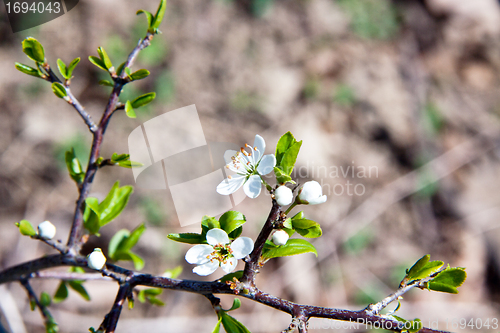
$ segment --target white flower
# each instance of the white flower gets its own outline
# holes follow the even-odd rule
[[[263,156],[265,148],[265,140],[259,135],[256,134],[253,147],[247,144],[238,151],[228,150],[224,153],[224,158],[227,164],[226,168],[236,173],[235,175],[230,175],[218,185],[216,190],[219,194],[226,195],[232,194],[242,186],[245,193],[248,197],[253,198],[258,197],[261,191],[262,180],[259,176],[269,174],[276,165],[276,159],[273,153]],[[249,148],[248,152],[245,148]]]
[[[103,251],[99,248],[95,248],[92,253],[89,254],[87,258],[88,267],[92,269],[99,270],[101,270],[104,266],[106,262],[106,258],[102,252]]]
[[[322,187],[318,182],[314,181],[307,181],[302,187],[299,192],[298,198],[302,204],[307,204],[314,205],[324,203],[327,199],[326,195],[322,195]]]
[[[293,198],[293,194],[291,189],[283,185],[277,188],[274,192],[274,194],[276,201],[280,206],[284,206],[288,205],[292,202]]]
[[[38,225],[38,233],[41,238],[46,239],[51,239],[55,236],[56,232],[56,227],[49,221],[44,221]]]
[[[193,247],[186,253],[185,258],[188,263],[198,265],[193,270],[194,273],[203,276],[209,275],[216,271],[219,266],[227,273],[233,272],[237,264],[237,260],[243,258],[252,252],[253,248],[253,240],[247,237],[239,237],[230,243],[228,235],[223,229],[214,228],[208,231],[206,237],[208,244],[200,244]]]
[[[289,237],[288,233],[284,230],[276,230],[273,234],[272,239],[274,244],[279,246],[281,245],[285,245],[287,242],[289,238]]]

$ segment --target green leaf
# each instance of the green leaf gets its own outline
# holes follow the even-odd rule
[[[219,333],[220,331],[220,327],[222,319],[222,316],[218,321],[213,331],[211,332],[214,333]]]
[[[462,268],[452,268],[448,267],[437,275],[433,280],[428,283],[428,288],[435,291],[445,292],[450,293],[457,294],[458,292],[457,287],[460,287],[466,279],[466,271]]]
[[[221,228],[219,221],[213,217],[208,216],[204,215],[206,216],[203,216],[201,224],[202,230],[202,235],[204,241],[205,239],[206,234],[210,229],[217,228]]]
[[[150,72],[148,70],[144,69],[141,69],[129,75],[131,80],[133,81],[138,80],[145,78],[150,75]]]
[[[234,318],[230,316],[224,312],[222,312],[221,318],[221,322],[223,326],[227,333],[250,333],[250,332],[244,325]]]
[[[138,108],[142,106],[146,105],[155,99],[157,93],[151,92],[142,95],[136,98],[131,102],[131,106],[134,108]]]
[[[98,234],[100,227],[99,214],[99,206],[98,199],[93,197],[88,197],[85,201],[85,207],[83,219],[84,221],[84,227],[92,234]]]
[[[121,154],[113,153],[112,158],[111,156],[111,161],[112,163],[116,163],[121,161],[125,161],[129,159],[130,155],[128,154]]]
[[[142,223],[140,225],[133,230],[130,234],[123,242],[122,249],[125,251],[132,249],[137,243],[142,235],[146,229],[145,225],[146,224]]]
[[[137,298],[141,303],[145,303],[147,301],[146,300],[152,304],[152,305],[163,306],[165,305],[162,301],[155,297],[160,294],[164,291],[160,288],[147,288],[149,289],[144,289],[140,290],[137,296]]]
[[[15,68],[20,71],[26,74],[37,77],[42,77],[42,76],[38,69],[33,68],[29,66],[16,62],[15,63]]]
[[[304,237],[309,238],[316,238],[321,236],[322,234],[322,230],[320,226],[317,222],[311,220],[305,219],[292,219],[292,225],[294,230],[298,233]]]
[[[123,161],[118,163],[118,166],[126,168],[142,167],[143,165],[142,163],[133,161]]]
[[[53,302],[55,303],[59,303],[65,300],[68,296],[69,292],[65,281],[61,281],[58,288],[55,293],[53,298]]]
[[[289,239],[286,244],[278,247],[271,247],[266,243],[264,246],[262,257],[266,259],[276,258],[277,257],[290,256],[305,253],[311,252],[318,256],[317,251],[314,246],[307,241],[302,239]]]
[[[119,188],[119,180],[113,186],[108,195],[99,205],[100,216],[100,225],[101,227],[108,223],[118,216],[123,210],[127,204],[130,196],[133,191],[133,187],[127,185]]]
[[[32,37],[28,37],[22,41],[22,45],[23,51],[30,59],[36,62],[43,63],[45,62],[45,58],[43,46],[34,38]]]
[[[136,115],[133,107],[130,101],[127,100],[125,105],[125,109],[126,115],[130,118],[136,118]]]
[[[121,75],[124,68],[126,62],[124,62],[122,63],[118,66],[117,72],[117,75]]]
[[[411,323],[411,328],[409,329],[408,330],[409,333],[415,333],[419,331],[419,330],[423,328],[423,325],[420,319],[416,318],[418,319],[414,319]]]
[[[61,74],[65,79],[69,79],[66,65],[65,64],[59,57],[57,60],[57,63],[58,69]]]
[[[106,70],[111,70],[113,66],[111,61],[107,53],[102,47],[98,47],[97,51],[104,65]]]
[[[104,70],[107,71],[106,65],[104,63],[100,58],[93,56],[89,56],[89,61],[93,64],[99,68]]]
[[[204,242],[206,238],[199,234],[195,233],[181,233],[179,234],[169,234],[167,237],[172,240],[178,242],[192,244],[200,244]]]
[[[236,297],[233,301],[232,307],[229,309],[224,311],[230,312],[229,311],[237,310],[236,309],[240,308],[241,305],[241,301],[237,298]]]
[[[445,264],[441,261],[429,261],[431,255],[424,256],[411,267],[406,277],[407,281],[423,279],[428,277],[437,271]]]
[[[68,285],[75,291],[83,298],[87,301],[90,301],[90,297],[88,293],[84,287],[83,288],[82,282],[76,281],[68,281]]]
[[[30,307],[31,311],[34,311],[35,310],[37,306],[36,301],[34,297],[30,297]]]
[[[80,57],[78,57],[71,61],[71,62],[67,67],[67,72],[68,78],[69,80],[72,76],[73,71],[76,67],[80,61],[81,60]]]
[[[275,157],[277,161],[276,165],[282,170],[284,175],[290,175],[296,162],[296,158],[301,147],[302,141],[297,141],[291,133],[292,132],[287,132],[280,138],[277,144]]]
[[[292,218],[288,218],[283,222],[283,226],[288,229],[292,229],[293,227],[292,222]]]
[[[163,276],[168,278],[175,279],[181,274],[183,270],[182,266],[178,266],[172,269],[166,270],[163,274]]]
[[[153,21],[151,24],[151,28],[156,30],[157,29],[158,29],[163,19],[166,9],[166,0],[161,0],[155,16]]]
[[[98,84],[104,86],[108,86],[113,87],[114,85],[113,83],[107,80],[100,80]]]
[[[235,229],[227,235],[231,239],[235,239],[239,237],[242,233],[242,226],[239,227]]]
[[[45,320],[46,332],[47,333],[57,333],[59,330],[58,324],[55,321],[53,317],[49,315],[47,319]]]
[[[70,176],[77,184],[81,184],[83,181],[85,176],[85,172],[82,169],[82,168],[81,164],[79,160],[76,156],[74,148],[70,149],[72,150],[66,151],[65,156],[65,160],[67,168],[69,172]]]
[[[20,231],[22,235],[29,236],[35,236],[37,233],[32,225],[29,221],[23,219],[18,223],[15,224],[19,227],[19,231]]]
[[[155,297],[147,297],[148,302],[153,305],[160,306],[165,306],[165,303],[159,299]]]
[[[299,212],[292,217],[292,219],[303,219],[304,217],[304,213],[305,212],[301,211]]]
[[[67,96],[67,92],[65,88],[61,83],[57,82],[53,82],[52,85],[52,89],[55,95],[60,98],[63,98]]]
[[[115,234],[111,239],[108,246],[108,255],[112,260],[116,260],[115,257],[119,249],[120,244],[130,235],[130,231],[129,231],[125,229],[122,229],[115,233]]]
[[[52,299],[50,295],[44,291],[41,294],[40,299],[40,301],[39,299],[41,305],[46,307],[51,305]]]
[[[232,231],[246,223],[246,219],[244,215],[242,213],[235,211],[229,211],[227,212],[226,212],[219,218],[220,228],[224,230],[228,234],[232,232]]]
[[[219,279],[220,282],[224,282],[224,283],[228,281],[233,281],[233,278],[236,278],[238,281],[243,275],[244,270],[240,270],[238,271],[224,275],[221,279]]]
[[[288,182],[294,184],[295,184],[295,181],[292,180],[291,176],[290,176],[286,174],[278,167],[274,167],[274,171],[276,178],[277,182],[282,185],[287,183]]]
[[[145,263],[143,258],[134,253],[129,251],[128,254],[130,257],[133,263],[136,270],[142,270],[144,267]]]
[[[142,10],[138,10],[136,13],[136,15],[145,14],[146,17],[148,21],[148,29],[152,28],[152,23],[154,19],[154,18],[153,14],[148,11]]]

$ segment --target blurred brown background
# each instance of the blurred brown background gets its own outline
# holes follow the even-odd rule
[[[252,143],[256,133],[265,137],[270,154],[280,135],[289,130],[303,143],[295,174],[300,182],[314,179],[321,183],[329,201],[322,205],[304,208],[306,215],[321,223],[324,233],[316,243],[318,258],[308,254],[268,262],[257,280],[262,290],[298,302],[339,308],[360,309],[394,291],[408,266],[427,253],[454,266],[467,266],[468,278],[457,296],[416,290],[407,294],[398,315],[410,319],[420,317],[425,325],[461,332],[498,332],[500,292],[500,155],[499,144],[500,5],[495,0],[274,0],[215,0],[193,1],[170,0],[160,34],[141,55],[134,69],[147,68],[153,75],[125,89],[122,100],[153,90],[158,94],[155,103],[137,111],[137,120],[116,113],[108,130],[102,156],[128,152],[127,137],[134,128],[157,115],[187,105],[196,104],[207,142]],[[120,64],[146,29],[146,18],[133,15],[139,9],[156,10],[157,1],[81,1],[69,14],[38,27],[12,34],[2,6],[0,29],[0,247],[0,267],[5,268],[53,251],[44,244],[21,237],[14,223],[24,218],[36,225],[47,218],[57,226],[57,236],[65,243],[78,191],[64,168],[64,152],[73,146],[81,160],[87,161],[90,134],[76,112],[52,94],[49,84],[15,71],[14,61],[29,63],[19,44],[27,36],[34,36],[44,45],[50,64],[82,57],[72,80],[72,90],[96,121],[106,104],[109,88],[96,85],[105,76],[86,59],[103,45],[115,62]],[[182,264],[182,278],[197,279],[183,257],[189,246],[167,240],[167,233],[198,231],[200,226],[180,228],[169,192],[136,189],[126,211],[113,223],[103,228],[101,238],[92,238],[86,252],[97,246],[105,249],[114,232],[146,222],[147,230],[135,250],[147,260],[144,271],[158,274]],[[136,302],[135,310],[122,312],[117,332],[211,332],[217,320],[209,303],[202,296],[166,291],[160,297],[167,305],[160,308]],[[91,326],[97,327],[111,306],[117,287],[107,282],[87,282],[92,302],[87,302],[71,291],[69,300],[51,307],[62,332],[85,332]],[[24,290],[15,283],[0,287],[1,321],[14,332],[44,332],[39,314],[30,310]],[[289,325],[289,316],[244,299],[242,309],[232,313],[253,332],[279,332]],[[256,200],[247,199],[237,207],[248,219],[243,235],[255,238],[271,204],[263,194]],[[114,167],[99,171],[91,195],[103,198],[115,180],[134,185],[131,170]],[[312,320],[318,331],[366,331],[337,329],[334,321]],[[57,281],[33,281],[36,291],[55,292]],[[490,328],[452,326],[471,319]],[[230,307],[232,297],[223,297],[224,307]],[[221,277],[221,269],[207,279]]]

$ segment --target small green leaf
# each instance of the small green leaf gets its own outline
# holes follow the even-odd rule
[[[250,333],[250,332],[244,325],[234,318],[230,316],[224,312],[222,312],[221,318],[221,322],[223,326],[227,333]]]
[[[299,212],[292,217],[292,219],[303,219],[304,217],[304,213],[305,212],[301,211]]]
[[[71,62],[67,67],[67,71],[68,79],[70,79],[74,70],[80,61],[81,60],[80,57],[78,57],[71,61]]]
[[[115,163],[128,160],[130,156],[129,154],[121,154],[113,153],[112,157],[111,158],[111,162],[114,163]]]
[[[47,293],[43,291],[41,294],[40,299],[40,301],[39,299],[41,305],[46,307],[51,305],[52,300],[51,296]]]
[[[131,106],[134,108],[138,108],[142,106],[146,105],[155,99],[157,93],[151,92],[142,95],[136,98],[131,102]]]
[[[433,280],[428,283],[428,288],[435,291],[445,292],[450,293],[457,294],[458,292],[457,287],[460,287],[466,279],[466,271],[462,268],[452,268],[448,267],[437,275]]]
[[[150,72],[148,70],[144,69],[141,69],[129,75],[131,80],[133,81],[138,80],[145,78],[150,75]]]
[[[121,161],[123,162],[118,162],[118,166],[126,168],[142,167],[143,165],[142,163],[133,161]]]
[[[146,17],[148,21],[148,29],[152,28],[152,23],[154,19],[154,18],[153,14],[147,11],[143,10],[138,10],[136,13],[136,15],[145,14]]]
[[[242,213],[235,211],[229,211],[225,213],[219,218],[220,228],[227,232],[228,234],[232,232],[232,231],[246,223],[246,219],[244,215]]]
[[[179,234],[169,234],[167,237],[172,240],[178,242],[192,244],[200,244],[204,242],[206,237],[202,237],[202,235],[195,233],[181,233]]]
[[[240,270],[238,271],[224,275],[219,281],[224,283],[228,281],[233,281],[233,278],[236,278],[238,281],[243,275],[244,270]]]
[[[268,259],[279,257],[288,256],[311,252],[318,256],[317,251],[314,246],[307,241],[302,239],[289,239],[286,244],[278,247],[270,247],[267,243],[264,245],[264,249],[262,255],[263,258]]]
[[[136,118],[136,115],[133,107],[130,101],[127,100],[125,105],[125,109],[126,115],[130,118]]]
[[[68,296],[69,292],[65,281],[61,281],[58,288],[55,293],[53,298],[53,302],[55,303],[59,303],[65,300]]]
[[[203,216],[201,224],[202,230],[202,235],[204,241],[205,239],[206,234],[210,229],[217,228],[221,228],[219,221],[213,217],[208,216],[204,215],[206,216]]]
[[[148,302],[153,305],[160,306],[165,306],[165,303],[159,299],[155,297],[147,297]]]
[[[61,83],[57,82],[53,82],[52,85],[52,89],[55,95],[60,98],[63,98],[67,96],[67,92],[65,88]]]
[[[99,206],[98,199],[93,197],[88,197],[85,201],[85,208],[83,217],[84,223],[84,227],[92,234],[98,234],[100,227],[99,214],[100,214],[99,210]]]
[[[87,301],[90,301],[90,297],[88,293],[84,287],[83,288],[82,282],[76,281],[68,281],[68,285],[75,291],[83,298]]]
[[[62,60],[58,58],[57,61],[57,63],[58,69],[61,74],[65,79],[69,79],[66,65],[65,64]]]
[[[424,256],[411,267],[405,279],[409,281],[423,279],[428,277],[437,271],[445,264],[441,261],[429,261],[431,255]]]
[[[241,226],[239,227],[238,227],[228,234],[228,237],[231,239],[235,239],[239,237],[242,233],[242,226]]]
[[[283,222],[283,226],[288,229],[292,229],[293,227],[292,222],[292,218],[288,218]]]
[[[275,157],[277,161],[276,165],[282,170],[284,175],[290,175],[296,162],[296,158],[301,147],[302,141],[297,141],[291,133],[292,132],[287,132],[280,138],[277,144]]]
[[[422,329],[423,327],[423,325],[420,319],[416,318],[418,319],[414,319],[411,323],[411,328],[409,329],[408,330],[409,333],[415,333]]]
[[[31,311],[34,311],[36,309],[37,305],[36,301],[34,297],[30,297],[30,307]]]
[[[43,63],[45,62],[45,58],[43,46],[34,38],[32,37],[28,37],[22,41],[22,45],[23,51],[30,59],[36,62]]]
[[[133,191],[133,187],[128,185],[121,187],[119,185],[119,180],[113,186],[107,197],[99,204],[100,218],[100,225],[101,227],[111,221],[119,215],[123,210],[127,204],[130,196]]]
[[[135,246],[146,229],[145,225],[146,224],[142,223],[137,227],[136,227],[124,241],[122,250],[126,251],[131,249]]]
[[[232,307],[230,309],[226,310],[227,312],[235,310],[239,308],[240,308],[241,304],[241,301],[237,298],[236,297],[233,301]]]
[[[115,234],[111,239],[109,243],[108,250],[108,255],[112,260],[116,260],[115,257],[119,249],[120,244],[130,235],[130,231],[129,231],[125,229],[122,229],[115,233]]]
[[[222,319],[222,316],[218,321],[213,331],[211,332],[214,333],[219,333],[220,331],[220,327]]]
[[[23,219],[18,223],[15,224],[19,227],[19,231],[20,231],[22,235],[29,236],[35,236],[37,233],[30,222],[26,220]]]
[[[182,266],[178,266],[172,269],[166,270],[163,274],[163,276],[168,278],[175,279],[181,274],[183,270]]]
[[[113,66],[111,61],[107,53],[102,47],[98,47],[97,51],[104,65],[106,70],[111,70]]]
[[[273,169],[276,177],[277,182],[282,185],[287,183],[288,182],[294,184],[295,184],[295,181],[292,180],[291,176],[288,175],[284,173],[285,172],[278,167],[274,167]]]
[[[166,0],[161,0],[155,16],[153,21],[151,24],[151,28],[156,29],[158,29],[163,19],[166,9]]]
[[[70,149],[72,150],[66,151],[65,156],[65,160],[67,168],[71,178],[78,184],[80,184],[84,181],[85,173],[82,169],[82,168],[81,164],[79,160],[76,156],[74,148]]]
[[[143,258],[134,253],[129,251],[128,254],[133,263],[136,270],[142,270],[144,267],[145,263]]]
[[[298,233],[304,237],[309,238],[316,238],[321,236],[322,234],[322,230],[320,226],[317,222],[311,220],[305,219],[292,219],[292,225],[294,230]]]
[[[89,61],[93,64],[99,68],[104,70],[107,71],[107,69],[104,63],[100,58],[93,56],[89,56]]]
[[[100,80],[98,84],[104,86],[108,86],[113,87],[114,85],[113,83],[107,80]]]
[[[15,68],[20,71],[26,74],[37,77],[42,77],[42,76],[38,69],[33,68],[29,66],[16,62],[15,63]]]
[[[126,62],[121,63],[118,67],[117,72],[118,75],[121,75],[124,68]]]

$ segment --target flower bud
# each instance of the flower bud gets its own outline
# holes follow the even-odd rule
[[[307,181],[302,187],[299,192],[298,198],[301,204],[307,204],[314,205],[324,203],[327,199],[326,195],[322,195],[322,187],[318,182],[314,181]]]
[[[56,227],[49,221],[44,221],[38,225],[38,233],[41,238],[50,240],[51,239],[55,236],[56,232]]]
[[[285,245],[287,242],[289,238],[289,237],[288,233],[284,230],[276,230],[273,235],[272,238],[274,244],[279,246],[281,245]]]
[[[99,248],[95,248],[93,252],[88,255],[87,259],[89,268],[97,270],[101,270],[104,266],[106,262],[106,258],[103,254],[101,249]]]
[[[293,194],[291,189],[283,185],[281,186],[280,186],[274,191],[274,195],[277,203],[281,206],[285,206],[291,204],[291,203],[293,199]]]

